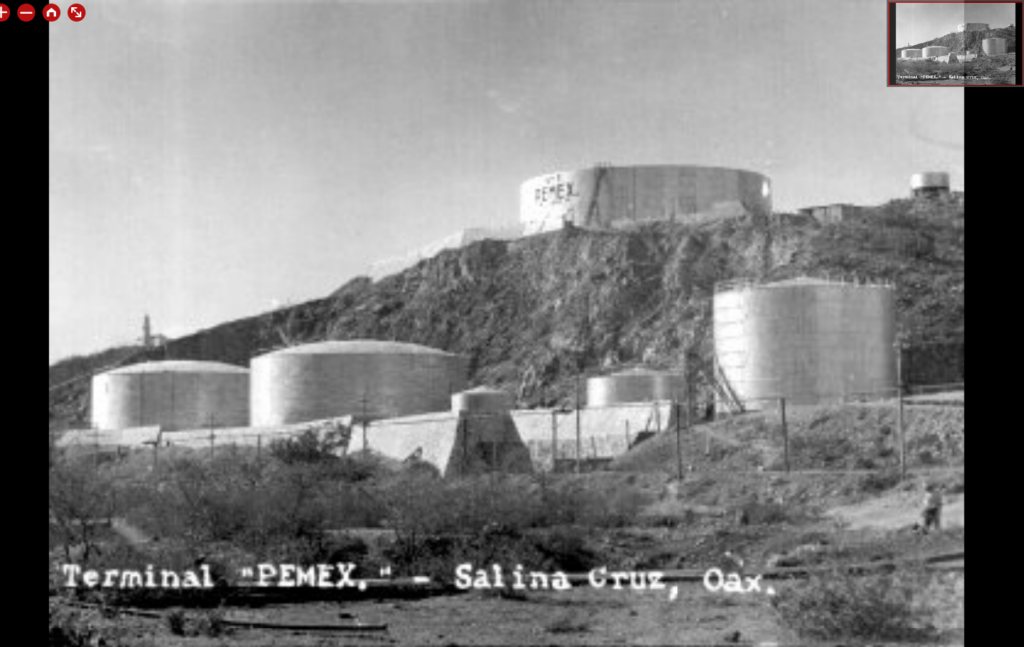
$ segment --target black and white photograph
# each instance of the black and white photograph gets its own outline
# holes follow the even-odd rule
[[[29,28],[48,37],[49,435],[49,646],[325,647],[329,645],[964,645],[964,88],[897,89],[881,78],[895,51],[900,70],[971,69],[997,85],[1015,77],[1014,3],[899,3],[894,16],[879,0],[642,0],[342,0],[334,1],[97,0],[69,5],[0,5],[0,37]]]
[[[895,48],[892,60],[895,64],[890,85],[982,85],[1019,86],[1018,27],[1020,2],[894,2]]]

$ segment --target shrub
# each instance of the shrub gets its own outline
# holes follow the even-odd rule
[[[338,452],[347,447],[348,441],[346,434],[339,430],[320,433],[314,429],[309,429],[296,436],[274,440],[269,444],[269,453],[278,460],[286,464],[305,463],[316,463],[339,460]]]
[[[773,502],[750,501],[739,508],[738,518],[740,525],[750,525],[784,523],[794,521],[795,513],[787,505]]]
[[[855,577],[842,571],[823,575],[816,575],[806,582],[772,597],[771,603],[782,622],[804,639],[821,640],[853,639],[902,641],[932,638],[936,632],[930,623],[930,613],[914,601],[914,593],[920,588],[919,575],[903,573]]]
[[[865,475],[860,479],[859,484],[860,491],[866,493],[879,493],[896,486],[901,480],[901,476],[899,470],[891,470],[878,471]]]
[[[180,608],[176,608],[168,612],[165,617],[169,631],[176,636],[191,637],[203,636],[210,637],[219,637],[225,634],[227,629],[223,621],[223,612],[219,610],[206,611],[196,614],[191,614]]]
[[[571,572],[581,572],[586,571],[598,565],[598,557],[595,552],[587,547],[585,536],[581,530],[577,529],[568,530],[561,529],[545,532],[535,539],[534,545],[542,557],[543,561],[542,567],[549,570],[556,569]]]

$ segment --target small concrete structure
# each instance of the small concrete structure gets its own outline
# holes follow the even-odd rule
[[[813,217],[822,224],[832,224],[852,219],[860,215],[862,208],[858,206],[850,204],[834,204],[828,205],[810,207],[799,209],[799,213]]]

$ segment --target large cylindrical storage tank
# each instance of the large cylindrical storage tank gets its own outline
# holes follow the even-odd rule
[[[683,374],[638,368],[600,377],[589,378],[587,382],[587,407],[613,406],[619,404],[677,400],[684,396],[685,380]]]
[[[931,46],[927,47],[924,47],[922,51],[922,57],[942,56],[949,53],[949,48],[944,46]]]
[[[783,397],[794,404],[812,404],[842,399],[846,395],[884,392],[895,387],[895,290],[888,285],[870,285],[802,278],[767,284],[721,285],[713,298],[715,355],[727,384],[747,409],[761,409],[774,406],[775,402],[758,399]]]
[[[251,402],[253,426],[274,426],[350,415],[359,420],[370,420],[449,410],[451,394],[465,389],[469,362],[463,357],[435,349],[408,343],[371,340],[352,340],[315,343],[278,350],[253,359],[251,365]]]
[[[902,56],[904,58],[921,58],[922,54],[922,49],[904,49]]]
[[[507,413],[513,408],[513,397],[505,391],[483,387],[476,388],[452,395],[452,411],[457,413],[461,412],[476,413]]]
[[[1003,38],[989,38],[987,39],[983,39],[982,44],[983,51],[987,55],[998,55],[1006,53],[1006,40]]]
[[[249,371],[245,368],[221,363],[194,361],[164,361],[135,364],[95,375],[92,381],[92,423],[95,428],[109,430],[148,426],[158,426],[165,431],[214,427],[246,426],[249,422]]]
[[[654,166],[601,166],[546,174],[526,180],[520,187],[520,219],[526,235],[563,228],[567,222],[580,227],[599,228],[617,228],[645,222],[664,221],[689,223],[743,216],[764,217],[771,213],[771,186],[767,177],[757,172],[727,168],[680,165]]]

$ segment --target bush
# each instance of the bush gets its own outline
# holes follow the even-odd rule
[[[859,487],[861,492],[874,494],[882,492],[892,488],[901,482],[901,476],[899,470],[884,470],[864,475],[859,482]]]
[[[784,523],[794,521],[795,513],[788,506],[774,502],[751,501],[740,507],[738,515],[740,525],[750,525]]]
[[[170,610],[165,617],[169,631],[176,636],[191,637],[201,636],[212,637],[219,637],[228,632],[223,620],[223,612],[216,610],[207,611],[192,615],[181,608]]]
[[[309,429],[296,436],[274,440],[269,444],[269,453],[275,458],[285,464],[329,462],[339,460],[338,453],[348,445],[348,435],[341,430],[334,430],[322,433],[314,429]]]
[[[921,574],[903,573],[854,577],[842,571],[816,576],[792,589],[785,590],[771,599],[772,606],[784,624],[796,632],[801,638],[815,640],[859,639],[900,641],[933,638],[936,632],[930,622],[930,613],[914,601],[914,592],[919,590]]]

